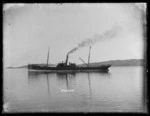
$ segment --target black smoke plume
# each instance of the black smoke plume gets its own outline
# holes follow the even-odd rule
[[[81,48],[84,47],[95,44],[96,43],[106,39],[110,39],[116,37],[121,29],[120,26],[116,26],[111,29],[106,31],[100,35],[98,34],[95,35],[91,38],[86,39],[82,41],[82,42],[78,44],[78,46],[74,48],[67,53],[68,55],[75,52],[76,51]]]

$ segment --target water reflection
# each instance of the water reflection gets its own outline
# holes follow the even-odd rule
[[[50,76],[51,78],[52,74],[51,77],[49,73],[35,72],[28,72],[28,83],[29,85],[33,85],[33,87],[41,85],[43,80],[44,80],[44,83],[47,87],[48,96],[50,93]]]
[[[56,77],[56,80],[58,84],[57,87],[63,91],[74,91],[76,88],[76,77],[78,77],[78,75],[82,75],[81,74],[87,77],[89,90],[90,96],[92,95],[92,91],[91,78],[92,77],[95,75],[97,77],[102,78],[100,77],[105,78],[107,78],[111,76],[112,75],[108,72],[104,73],[105,72],[89,72],[85,73],[87,72],[74,73],[76,72],[72,73],[56,73],[40,72],[28,72],[28,84],[35,86],[34,85],[36,86],[40,84],[45,83],[46,80],[47,85],[47,89],[49,94],[50,94],[50,78],[54,77],[55,79]],[[53,82],[55,80],[53,79],[52,79]],[[44,82],[41,81],[43,81],[44,79]]]
[[[47,76],[47,83],[48,89],[48,93],[50,93],[49,81],[48,74],[46,74]]]
[[[59,83],[60,88],[63,90],[74,90],[75,88],[76,82],[75,84],[76,80],[75,82],[76,74],[77,73],[56,73],[57,75],[57,79]]]
[[[91,85],[90,74],[88,72],[88,78],[89,86],[90,96],[92,96],[92,90]]]

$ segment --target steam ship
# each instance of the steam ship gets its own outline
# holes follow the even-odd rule
[[[66,59],[67,60],[63,63],[62,61],[62,63],[58,63],[57,66],[53,67],[52,66],[48,66],[49,54],[49,49],[48,49],[47,64],[48,65],[42,66],[41,66],[37,64],[28,64],[28,71],[33,71],[48,72],[56,73],[59,72],[93,72],[97,71],[102,72],[107,72],[109,71],[109,67],[112,65],[108,64],[98,66],[94,67],[96,66],[91,66],[89,65],[90,59],[90,55],[91,45],[89,51],[88,63],[85,63],[83,59],[80,58],[80,60],[86,65],[84,66],[78,66],[74,63],[70,63],[70,62],[68,63],[69,54],[67,54]]]

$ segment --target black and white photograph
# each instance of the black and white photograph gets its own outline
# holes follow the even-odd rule
[[[146,66],[147,36],[147,3],[142,2],[140,3],[3,3],[3,83],[2,81],[3,89],[3,113],[33,113],[40,112],[57,113],[88,113],[92,112],[101,113],[148,113],[147,84]]]

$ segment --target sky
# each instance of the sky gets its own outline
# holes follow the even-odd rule
[[[60,62],[65,61],[67,53],[68,53],[74,48],[79,48],[74,52],[69,55],[69,61],[77,64],[81,64],[83,62],[78,58],[80,57],[86,62],[88,61],[89,47],[91,45],[91,53],[90,62],[98,62],[110,60],[137,59],[143,59],[144,43],[145,39],[143,35],[143,25],[146,21],[146,3],[92,3],[84,3],[80,4],[70,3],[65,3],[61,4],[4,4],[3,9],[3,44],[4,56],[3,54],[4,67],[13,66],[18,66],[35,63],[47,63],[47,56],[48,48],[50,45],[49,63],[56,64]]]

